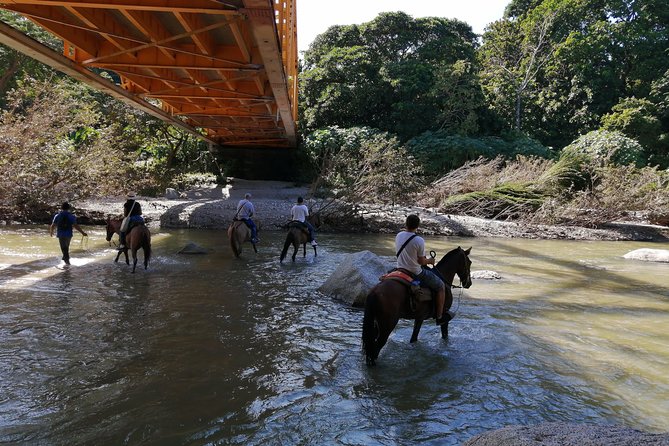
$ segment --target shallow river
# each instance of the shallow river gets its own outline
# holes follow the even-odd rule
[[[624,260],[621,255],[640,247],[669,249],[667,245],[624,242],[584,242],[438,238],[427,237],[429,247],[442,255],[455,246],[472,247],[473,270],[493,270],[504,276],[501,281],[478,280],[457,299],[458,315],[451,325],[450,340],[443,342],[434,324],[424,324],[418,343],[410,346],[411,321],[401,322],[379,357],[377,368],[366,368],[360,348],[362,313],[316,291],[346,254],[367,249],[384,256],[393,256],[392,235],[321,235],[319,256],[282,264],[277,261],[283,233],[261,233],[260,253],[254,256],[247,245],[242,261],[233,259],[222,231],[154,231],[154,257],[147,272],[139,267],[133,276],[125,263],[114,264],[101,227],[89,228],[90,241],[83,243],[78,235],[73,239],[72,268],[60,270],[58,241],[49,238],[45,227],[0,228],[0,444],[87,445],[332,445],[455,445],[480,432],[508,425],[555,421],[615,423],[654,432],[669,429],[669,265]],[[209,255],[189,256],[174,254],[190,240],[213,249]]]

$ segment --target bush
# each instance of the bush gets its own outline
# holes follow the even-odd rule
[[[491,159],[501,155],[505,158],[512,159],[517,155],[532,156],[547,158],[551,156],[550,150],[535,140],[523,135],[507,135],[503,137],[486,136],[477,138],[452,135],[442,131],[436,132],[427,132],[411,140],[407,144],[408,151],[420,162],[427,176],[434,179],[453,169],[456,169],[468,162],[473,161],[481,157]]]
[[[345,129],[334,127],[318,130],[307,136],[304,147],[316,167],[318,177],[313,187],[323,195],[324,190],[333,198],[351,202],[380,203],[403,203],[410,199],[412,194],[418,191],[422,182],[421,171],[416,162],[399,143],[396,137],[387,133],[364,127]]]
[[[618,166],[634,164],[639,167],[644,165],[643,147],[635,140],[626,136],[622,133],[617,131],[599,130],[595,130],[581,136],[563,149],[562,154],[577,157],[582,154],[591,162],[600,167],[611,165]]]

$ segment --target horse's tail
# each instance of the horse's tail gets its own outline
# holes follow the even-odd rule
[[[378,350],[376,340],[378,336],[376,326],[376,316],[378,305],[378,297],[374,288],[366,297],[362,329],[362,347],[366,357],[366,361],[368,365],[374,365],[376,357],[378,356]]]
[[[282,262],[285,258],[289,248],[293,242],[294,236],[293,232],[289,230],[288,234],[287,234],[283,249],[280,256],[280,262]]]
[[[147,265],[151,258],[152,253],[151,238],[150,232],[149,232],[147,228],[143,235],[143,244],[145,256],[145,265],[146,263]]]
[[[237,230],[237,226],[233,223],[228,227],[228,233],[229,243],[234,256],[237,258],[241,255],[241,245],[236,234]]]

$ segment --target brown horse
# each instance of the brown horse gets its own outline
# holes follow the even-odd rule
[[[242,244],[247,241],[251,241],[251,230],[244,221],[236,220],[229,225],[227,232],[229,243],[235,257],[239,258],[242,252]],[[251,242],[255,253],[258,253],[257,248],[255,243]]]
[[[283,249],[280,256],[280,262],[284,261],[291,243],[295,249],[292,255],[292,260],[294,263],[300,244],[303,248],[303,257],[306,257],[306,245],[310,240],[309,232],[306,226],[302,223],[294,221],[288,222],[288,234],[287,234]],[[314,256],[317,256],[317,250],[316,246],[313,246],[314,252]]]
[[[119,250],[114,262],[117,262],[122,252],[125,256],[126,264],[129,265],[128,249],[131,250],[133,261],[133,268],[132,272],[135,273],[137,262],[137,252],[141,247],[144,251],[144,268],[147,269],[151,254],[151,235],[149,229],[143,224],[133,227],[126,235],[126,246],[124,250]],[[106,240],[111,243],[111,239],[115,233],[120,235],[120,228],[122,223],[122,219],[114,219],[108,218],[106,228],[107,233]]]
[[[378,284],[371,290],[366,298],[362,332],[363,349],[365,353],[367,365],[373,366],[381,350],[400,318],[415,320],[413,331],[410,342],[416,342],[421,327],[424,320],[434,316],[434,301],[415,302],[415,308],[412,308],[408,286],[394,280],[384,280]],[[454,278],[457,273],[463,288],[469,288],[471,284],[470,270],[471,264],[469,257],[471,247],[466,251],[459,247],[445,255],[434,267],[443,277],[447,289],[445,306],[444,311],[450,310],[452,302],[452,296],[450,290]],[[442,338],[448,338],[448,321],[441,326]]]

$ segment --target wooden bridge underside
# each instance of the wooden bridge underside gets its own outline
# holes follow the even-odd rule
[[[25,52],[63,71],[75,71],[79,78],[165,120],[180,126],[216,144],[238,146],[294,147],[296,143],[297,81],[296,0],[0,0],[0,7],[23,15],[63,40],[64,54],[60,55],[45,47],[39,49],[31,39],[1,27],[0,42]],[[117,73],[122,91],[96,74],[91,73],[92,67]]]

